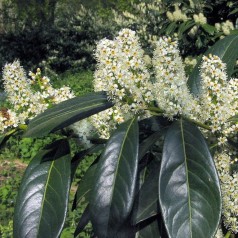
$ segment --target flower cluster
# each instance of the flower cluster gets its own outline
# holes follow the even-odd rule
[[[198,120],[208,125],[211,129],[212,136],[215,137],[219,146],[224,151],[216,153],[215,160],[216,166],[221,183],[223,206],[223,221],[225,226],[234,233],[238,233],[238,222],[237,218],[238,212],[238,196],[237,192],[238,186],[238,174],[231,172],[230,166],[238,160],[237,155],[237,149],[228,144],[228,138],[237,144],[238,140],[237,135],[238,127],[238,123],[232,123],[229,119],[238,113],[238,79],[232,77],[229,81],[226,71],[226,64],[224,64],[218,56],[209,54],[208,56],[203,56],[200,69],[201,81],[201,89],[202,89],[200,98],[201,110],[197,119]]]
[[[123,114],[119,107],[116,104],[115,106],[107,110],[94,115],[91,118],[92,123],[97,130],[97,131],[101,138],[105,139],[109,138],[112,132],[112,131],[116,129],[117,125],[131,118],[132,115],[127,113],[128,114]]]
[[[215,238],[224,238],[224,236],[221,228],[219,227],[215,236]]]
[[[116,105],[112,110],[108,110],[107,113],[111,115],[110,119],[115,122],[114,126],[112,124],[112,129],[116,124],[122,122],[126,119],[130,118],[132,115],[136,114],[140,115],[148,105],[152,100],[150,76],[149,72],[144,61],[144,52],[140,46],[138,38],[135,33],[135,32],[128,29],[123,29],[115,39],[113,40],[104,39],[98,43],[96,53],[95,55],[98,62],[94,77],[94,91],[107,91],[109,99],[111,99]],[[100,118],[95,125],[100,130]],[[95,116],[93,121],[95,121],[99,116]],[[105,113],[101,113],[98,118],[101,116]],[[105,117],[104,120],[109,121]]]
[[[157,29],[159,28],[157,23],[161,20],[163,16],[160,12],[161,12],[163,8],[161,0],[157,0],[144,3],[146,2],[141,1],[134,3],[136,2],[131,2],[130,4],[133,11],[130,12],[126,11],[122,12],[113,11],[114,17],[114,19],[116,23],[121,28],[125,28],[133,26],[131,25],[136,25],[137,30],[137,34],[139,35],[141,40],[145,42],[152,42],[157,40],[158,36],[158,34],[150,34],[147,29],[153,29],[157,32],[156,28]],[[150,24],[148,24],[148,19],[150,19]]]
[[[7,93],[7,98],[13,108],[1,110],[0,120],[1,122],[0,129],[3,133],[8,127],[16,127],[20,124],[25,124],[26,119],[30,119],[34,117],[48,108],[53,104],[56,104],[63,101],[73,97],[75,95],[71,92],[69,87],[63,87],[59,89],[54,89],[50,83],[49,78],[41,76],[41,72],[38,68],[36,73],[29,72],[30,79],[27,77],[23,69],[20,65],[19,61],[16,61],[11,64],[5,64],[3,71],[3,80],[5,92]]]
[[[178,5],[175,5],[175,11],[173,12],[168,11],[166,14],[169,20],[172,21],[176,22],[180,21],[184,22],[188,20],[188,18],[186,14],[182,12]]]
[[[215,27],[217,31],[221,31],[225,34],[223,35],[228,35],[232,32],[231,31],[235,29],[234,25],[231,21],[227,20],[226,21],[221,23],[217,23],[216,22]]]
[[[195,22],[195,23],[199,24],[203,25],[201,24],[206,24],[207,22],[207,18],[205,17],[203,13],[198,13],[200,14],[195,14],[194,13],[193,18]]]
[[[19,119],[14,111],[10,110],[11,109],[2,108],[0,111],[0,131],[4,132],[7,128],[12,127],[17,127],[19,123]]]
[[[86,118],[86,119],[79,121],[70,126],[70,130],[71,128],[75,134],[76,134],[79,139],[79,143],[85,148],[89,148],[92,144],[91,144],[89,136],[93,136],[91,135],[95,134],[93,125],[92,125],[90,120],[88,119],[90,118]]]
[[[185,67],[186,66],[191,66],[193,69],[197,63],[197,59],[192,57],[186,57],[184,60]]]
[[[225,137],[236,134],[238,129],[238,124],[232,125],[228,119],[235,115],[238,109],[238,79],[234,78],[229,81],[227,79],[226,69],[226,65],[222,62],[218,56],[209,55],[207,56],[203,56],[203,61],[201,67],[202,90],[201,101],[203,111],[200,114],[199,120],[205,122],[211,126],[212,132],[220,132]]]
[[[153,63],[154,68],[156,77],[156,80],[153,86],[153,94],[159,108],[161,108],[166,116],[171,118],[178,114],[182,114],[186,116],[196,115],[196,113],[199,109],[197,101],[190,93],[187,86],[187,78],[185,74],[184,66],[179,51],[176,41],[172,41],[171,38],[164,38],[159,39],[156,43],[156,47],[154,52]]]
[[[148,116],[148,112],[144,110],[152,105],[156,102],[156,106],[163,112],[163,115],[172,119],[174,116],[181,115],[206,124],[211,127],[212,133],[219,132],[220,136],[218,139],[219,144],[225,143],[228,136],[235,135],[237,131],[237,125],[227,121],[230,117],[234,116],[237,110],[238,83],[238,79],[231,79],[228,83],[226,72],[226,67],[219,57],[211,55],[203,57],[200,73],[202,80],[202,92],[199,98],[191,95],[187,86],[187,77],[185,73],[184,66],[178,47],[177,42],[168,37],[161,37],[155,44],[155,48],[152,60],[144,60],[150,56],[145,56],[135,32],[124,28],[114,40],[103,39],[97,46],[96,57],[98,62],[97,69],[95,73],[94,86],[95,91],[107,90],[109,99],[114,102],[115,107],[94,117],[93,121],[96,127],[104,134],[103,137],[109,136],[110,131],[114,129],[117,124],[129,119],[132,115],[137,114],[144,117]]]
[[[138,38],[133,30],[125,29],[119,32],[119,36],[112,40],[105,39],[98,43],[96,53],[96,57],[98,62],[97,69],[95,73],[94,86],[95,91],[100,91],[104,90],[108,92],[108,97],[114,102],[115,107],[99,114],[93,117],[93,123],[100,132],[102,137],[107,138],[116,125],[128,119],[135,114],[145,117],[149,115],[145,109],[156,102],[158,107],[163,111],[164,115],[172,119],[174,116],[183,114],[195,118],[199,110],[199,105],[196,98],[193,98],[186,85],[187,81],[182,60],[179,54],[177,42],[165,37],[159,39],[156,43],[153,59],[148,60],[149,56],[146,56],[140,46]],[[153,72],[148,68],[153,67]]]
[[[215,161],[221,184],[222,197],[223,205],[223,212],[222,210],[224,225],[235,233],[237,233],[238,231],[238,218],[237,220],[238,212],[238,176],[237,172],[231,174],[230,169],[230,163],[231,159],[227,152],[223,151],[225,152],[220,153],[215,156]]]
[[[217,140],[217,144],[224,150],[217,153],[214,159],[215,161],[221,184],[223,206],[223,210],[222,212],[224,225],[234,233],[238,233],[238,222],[237,218],[238,212],[238,177],[237,173],[232,173],[230,168],[231,164],[237,161],[237,149],[228,145],[228,138],[237,144],[238,140],[237,135],[238,128],[238,124],[233,123],[228,119],[237,114],[238,108],[238,79],[232,77],[229,81],[226,71],[226,66],[218,56],[209,54],[208,56],[203,56],[200,69],[201,81],[201,88],[202,90],[200,98],[201,110],[197,119],[198,120],[208,125],[211,129],[212,136]]]
[[[150,75],[143,60],[144,56],[144,52],[140,46],[138,38],[135,33],[135,32],[128,29],[125,29],[121,31],[120,30],[118,38],[117,36],[114,41],[105,39],[100,42],[97,46],[96,57],[98,61],[97,69],[95,73],[95,81],[94,85],[95,91],[99,91],[104,90],[108,91],[110,97],[114,102],[122,106],[126,105],[120,102],[126,102],[129,107],[125,110],[127,111],[131,110],[137,112],[145,108],[145,104],[151,101],[150,84]]]

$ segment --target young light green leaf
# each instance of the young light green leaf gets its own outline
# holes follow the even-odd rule
[[[189,238],[203,238],[214,237],[220,220],[221,210],[221,194],[218,177],[213,160],[211,156],[207,145],[200,131],[193,125],[182,120],[174,123],[168,131],[165,139],[159,179],[159,199],[163,217],[168,234],[170,238]]]
[[[222,61],[227,64],[227,73],[229,78],[233,72],[236,61],[238,57],[238,46],[237,48],[238,40],[238,34],[233,34],[235,35],[230,35],[225,37],[224,39],[220,40],[216,43],[210,48],[209,48],[205,54],[206,55],[211,54],[216,55],[221,58]],[[199,72],[202,59],[200,59],[191,74],[188,81],[188,85],[191,91],[194,95],[199,95],[201,91],[201,83],[200,85],[201,79],[200,72]]]
[[[94,187],[91,193],[90,212],[94,231],[98,237],[117,237],[116,234],[121,233],[120,229],[125,221],[127,220],[132,208],[134,200],[137,176],[138,164],[139,134],[137,121],[135,118],[120,125],[113,135],[111,136],[101,157],[97,165],[97,169],[95,174]],[[123,236],[128,238],[129,236]]]
[[[41,114],[32,119],[29,124],[26,133],[23,135],[26,137],[41,137],[70,125],[80,120],[111,107],[113,104],[107,100],[107,95],[103,92],[97,92],[87,95],[73,98],[62,102],[48,109]]]
[[[63,228],[67,210],[69,193],[71,175],[70,170],[70,162],[69,145],[65,139],[64,147],[61,142],[61,156],[58,155],[58,159],[52,161],[42,162],[42,158],[50,153],[50,149],[40,151],[30,163],[26,170],[19,190],[14,215],[14,238],[36,238],[45,237],[58,238]],[[55,153],[59,153],[56,149]]]

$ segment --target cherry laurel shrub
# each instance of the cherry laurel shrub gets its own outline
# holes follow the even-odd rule
[[[50,107],[30,120],[24,127],[13,124],[16,128],[27,128],[23,137],[39,137],[65,130],[66,127],[72,126],[78,136],[78,140],[84,140],[85,148],[71,157],[69,142],[70,137],[66,136],[48,145],[33,158],[26,170],[21,183],[15,208],[14,225],[14,237],[59,237],[63,228],[67,212],[70,188],[78,165],[89,154],[97,154],[95,161],[91,164],[78,185],[72,209],[77,209],[83,200],[88,204],[78,223],[75,233],[76,238],[90,221],[95,237],[104,238],[121,237],[204,238],[229,236],[238,231],[237,174],[238,82],[232,75],[238,54],[237,46],[238,36],[234,35],[225,37],[208,50],[188,77],[185,73],[177,42],[168,37],[161,37],[155,44],[152,58],[146,55],[141,47],[136,32],[123,28],[113,40],[104,39],[99,42],[95,53],[97,68],[94,75],[94,92],[83,96],[73,97]],[[5,126],[11,117],[10,113],[3,113]],[[4,133],[9,137],[9,131],[5,128]]]

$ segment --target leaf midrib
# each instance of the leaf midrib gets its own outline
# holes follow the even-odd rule
[[[185,163],[186,182],[188,191],[188,201],[189,217],[189,221],[190,233],[190,237],[192,238],[192,225],[191,223],[192,217],[191,204],[190,189],[188,173],[188,169],[187,162],[188,158],[187,158],[185,145],[184,134],[183,130],[184,130],[183,126],[183,122],[181,118],[180,122],[181,130],[182,143],[184,155]]]
[[[233,41],[229,41],[231,42],[227,45],[229,46],[226,46],[226,50],[222,53],[224,54],[221,54],[220,58],[223,58],[230,47],[230,45],[232,45],[238,36],[236,36],[231,40]]]
[[[47,179],[45,186],[43,198],[41,204],[42,204],[40,214],[39,223],[37,231],[37,236],[36,236],[37,238],[39,234],[39,230],[41,223],[42,217],[44,206],[45,203],[44,203],[46,195],[49,182],[50,178],[50,175],[52,171],[55,161],[53,161],[50,166]]]
[[[119,155],[119,159],[116,167],[115,174],[113,181],[113,187],[110,200],[110,205],[109,212],[111,209],[112,201],[115,188],[116,178],[118,176],[116,176],[118,172],[119,165],[121,160],[121,156],[124,146],[127,136],[135,119],[135,117],[131,122],[129,126],[128,127],[127,131],[125,133],[124,137],[120,151]],[[109,224],[108,222],[107,226],[107,228]],[[109,218],[108,221],[109,223]]]
[[[34,122],[32,120],[32,123],[37,123],[38,122],[42,123],[42,120],[44,123],[46,119],[51,120],[56,118],[65,116],[69,114],[72,114],[78,111],[79,110],[78,107],[77,108],[69,110],[63,111],[64,110],[59,111],[55,111],[58,112],[54,114],[54,113],[49,114],[44,117],[44,116],[41,117],[35,120],[34,121]],[[82,108],[82,110],[80,110],[81,113],[85,110],[89,108],[93,108],[99,106],[99,105],[103,105],[104,103],[101,102],[99,103],[88,106]],[[92,101],[89,102],[92,103]]]
[[[137,221],[137,223],[147,219],[148,217],[153,216],[157,214],[154,210],[153,212],[155,213],[152,213],[147,217],[143,219],[141,218],[150,208],[151,207],[155,204],[156,204],[158,200],[156,200],[154,201],[147,206],[146,207],[143,211],[143,212],[138,215],[139,219],[137,219],[136,223]]]

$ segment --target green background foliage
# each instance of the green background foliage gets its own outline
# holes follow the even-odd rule
[[[215,23],[222,23],[229,19],[236,27],[236,21],[238,14],[238,5],[236,1],[207,1],[199,0],[189,1],[185,0],[181,1],[156,1],[152,0],[144,1],[140,0],[128,1],[123,0],[117,1],[113,0],[107,1],[100,0],[88,1],[49,0],[39,1],[10,0],[3,0],[0,10],[0,64],[1,68],[6,62],[11,62],[16,59],[19,59],[24,67],[32,70],[40,66],[47,70],[53,70],[54,72],[61,73],[70,69],[78,71],[80,69],[94,69],[95,61],[93,54],[95,48],[96,42],[105,37],[111,38],[117,31],[123,27],[127,27],[138,30],[143,44],[147,47],[149,47],[147,39],[150,35],[158,36],[176,34],[181,43],[180,46],[181,52],[184,57],[190,55],[195,57],[204,52],[207,48],[215,43],[220,37],[225,35],[220,31],[216,31],[214,27]],[[174,12],[176,4],[189,18],[185,21],[176,21],[171,22],[165,14],[169,11]],[[193,19],[193,15],[202,12],[207,18],[207,24],[202,24],[196,23]],[[128,11],[133,17],[131,19],[123,13]],[[118,18],[114,15],[115,11]],[[122,19],[119,22],[118,17]]]

